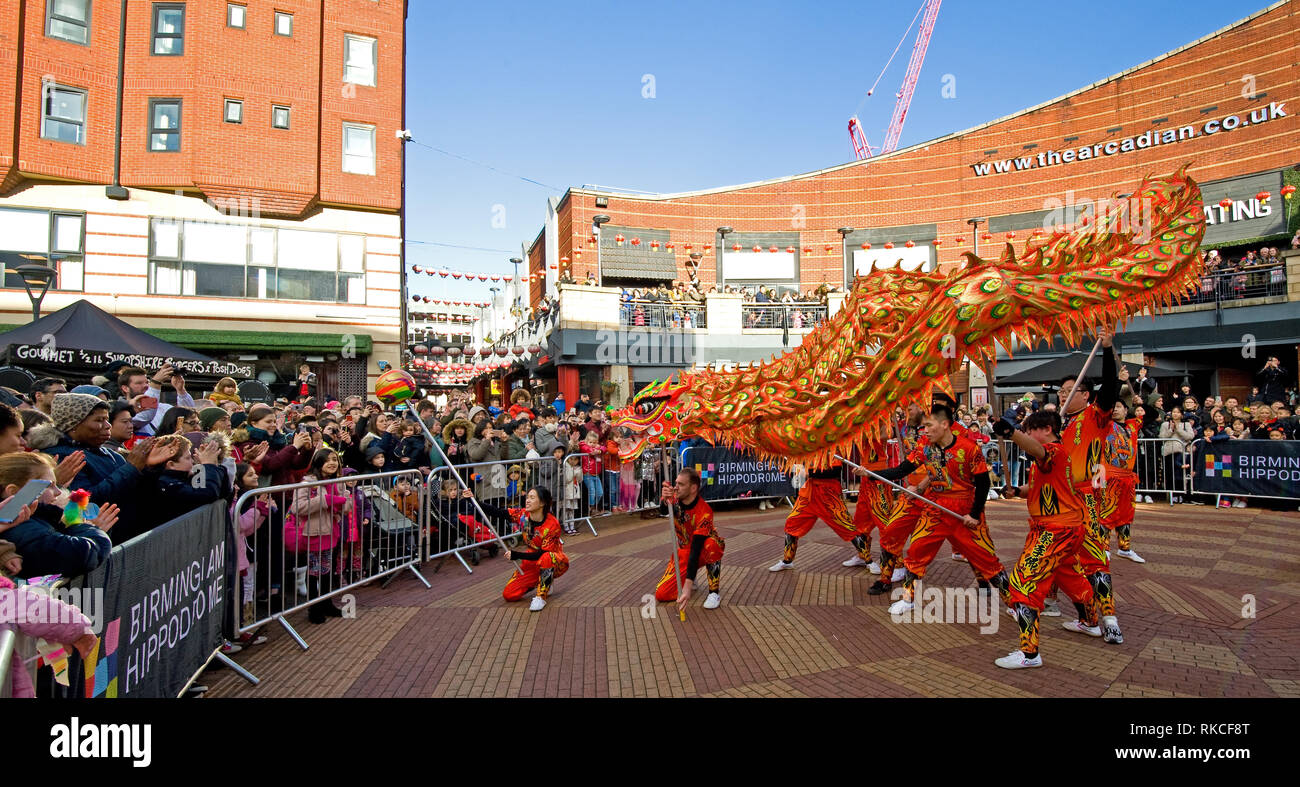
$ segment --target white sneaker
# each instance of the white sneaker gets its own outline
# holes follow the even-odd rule
[[[1150,504],[1154,503],[1153,498],[1149,495],[1145,495],[1144,498],[1144,502]]]
[[[1111,557],[1111,554],[1109,549],[1108,548],[1105,552],[1106,561],[1109,562]]]
[[[1085,626],[1079,619],[1074,620],[1062,623],[1062,627],[1067,630],[1085,634],[1094,637],[1102,637],[1102,632],[1100,626]]]
[[[843,561],[841,565],[845,567],[855,567],[868,565],[868,562],[859,555],[855,555],[847,560]],[[874,573],[879,573],[879,569],[878,566]]]
[[[539,596],[535,596],[532,600],[530,606],[530,611],[536,612],[542,610],[546,605],[545,599]]]
[[[873,560],[866,566],[869,572],[874,575],[879,575],[881,572],[881,568],[878,562]]]
[[[1044,601],[1044,605],[1043,616],[1060,617],[1061,613],[1057,601],[1050,599]]]
[[[951,556],[951,560],[958,562],[968,562],[964,556],[959,553],[954,552]]]
[[[1247,505],[1245,501],[1241,499],[1238,499],[1233,501],[1232,508],[1247,508]]]
[[[995,660],[995,665],[1005,669],[1018,669],[1042,667],[1042,662],[1041,653],[1037,656],[1031,659],[1027,658],[1022,651],[1017,650],[1004,657]]]
[[[782,560],[769,567],[769,571],[774,572],[779,572],[785,570],[790,570],[794,568],[793,563],[787,563]]]
[[[898,567],[893,570],[890,582],[901,582],[906,576],[907,571],[905,567]]]
[[[913,610],[915,606],[914,602],[912,602],[901,599],[892,604],[889,608],[889,613],[892,615],[900,615]]]
[[[1121,557],[1123,557],[1137,563],[1143,563],[1147,562],[1146,560],[1133,550],[1119,550],[1117,554]]]
[[[719,593],[713,592],[714,593],[709,593],[703,605],[704,609],[716,609],[720,606],[721,600]]]

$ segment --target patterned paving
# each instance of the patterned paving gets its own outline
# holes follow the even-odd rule
[[[1043,669],[1007,672],[991,663],[1017,645],[1014,626],[1000,609],[982,623],[975,613],[950,623],[974,582],[969,568],[942,551],[925,578],[934,604],[920,604],[921,616],[896,623],[887,612],[890,598],[865,593],[873,578],[862,569],[841,567],[851,550],[820,524],[800,545],[795,571],[772,574],[765,569],[781,555],[783,512],[738,508],[719,512],[718,524],[727,541],[721,609],[706,612],[697,593],[683,624],[672,607],[657,607],[649,600],[669,554],[667,520],[603,520],[599,535],[566,538],[572,568],[555,585],[551,601],[540,614],[500,599],[509,566],[500,558],[485,561],[470,575],[454,562],[425,566],[432,591],[410,576],[357,591],[357,617],[312,626],[301,613],[289,619],[311,646],[303,652],[277,623],[264,628],[270,641],[234,657],[263,681],[253,688],[226,669],[211,670],[203,678],[211,696],[497,697],[1104,696],[1300,696],[1300,513],[1157,505],[1139,505],[1134,547],[1151,561],[1142,566],[1119,558],[1112,567],[1126,643],[1117,647],[1059,629],[1060,618],[1043,618]],[[991,530],[1003,563],[1012,564],[1025,534],[1024,505],[1002,500],[988,504]]]

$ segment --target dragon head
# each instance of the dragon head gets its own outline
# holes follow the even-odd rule
[[[682,372],[675,381],[671,377],[665,380],[653,382],[635,395],[630,406],[611,413],[611,420],[616,427],[626,427],[631,430],[633,437],[632,446],[625,451],[620,451],[620,459],[625,461],[637,458],[649,444],[672,442],[684,436],[682,424],[682,409],[686,402],[683,396],[689,387],[687,376]]]

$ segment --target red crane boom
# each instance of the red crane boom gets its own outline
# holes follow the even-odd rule
[[[897,95],[897,99],[884,143],[879,150],[879,154],[886,154],[896,150],[925,57],[942,0],[925,0],[922,19],[901,89]],[[855,154],[858,160],[869,158],[873,153],[865,138],[860,122],[856,115],[849,120],[849,131]]]

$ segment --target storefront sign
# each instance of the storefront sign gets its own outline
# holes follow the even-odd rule
[[[167,357],[66,348],[55,348],[42,345],[10,345],[12,361],[19,364],[36,362],[71,367],[103,368],[114,362],[123,361],[151,372],[169,363],[175,369],[193,376],[250,378],[255,374],[252,366],[229,361],[180,359]]]

